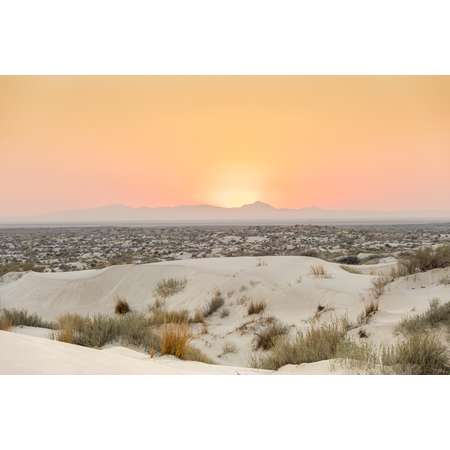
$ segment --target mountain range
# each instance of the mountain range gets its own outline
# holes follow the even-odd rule
[[[395,212],[344,210],[330,210],[313,207],[295,209],[281,208],[276,208],[266,203],[258,201],[238,207],[227,208],[209,205],[184,205],[169,207],[143,207],[135,208],[124,205],[116,204],[94,208],[69,210],[37,216],[21,217],[0,219],[0,223],[6,224],[11,223],[37,224],[42,223],[87,223],[109,224],[132,223],[214,223],[277,223],[308,222],[384,222],[405,222],[442,220],[450,220],[450,211],[399,211]]]

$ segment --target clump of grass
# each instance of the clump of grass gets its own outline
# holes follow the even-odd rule
[[[373,299],[368,302],[364,304],[364,306],[363,310],[359,316],[358,317],[358,321],[357,319],[358,324],[363,325],[368,324],[370,320],[379,310],[379,304],[378,300]]]
[[[13,326],[10,320],[2,314],[0,312],[0,330],[7,331]]]
[[[311,275],[315,277],[316,278],[320,278],[324,279],[327,278],[331,278],[331,276],[328,272],[323,265],[319,264],[315,265],[312,265],[311,268]]]
[[[200,310],[196,310],[194,314],[189,320],[190,323],[203,323],[205,319],[204,313],[203,311],[199,309]]]
[[[152,323],[144,314],[130,313],[122,316],[114,317],[99,315],[91,317],[82,317],[76,314],[68,314],[61,316],[58,320],[59,330],[54,333],[54,339],[73,344],[89,347],[100,348],[109,343],[119,343],[125,345],[130,345],[141,348],[147,351],[151,348],[159,351],[159,338],[152,330]]]
[[[189,344],[193,337],[190,329],[187,324],[172,324],[167,324],[162,327],[160,338],[160,353],[163,355],[172,355],[180,359],[208,363],[213,363],[210,359],[199,350]]]
[[[414,253],[402,259],[401,264],[409,275],[419,272],[424,272],[432,269],[450,267],[450,243],[433,248],[429,247],[417,249]]]
[[[435,375],[450,374],[450,363],[448,351],[445,345],[444,346],[434,334],[416,333],[404,340],[394,345],[383,349],[381,357],[383,365],[388,367],[393,373],[400,374],[427,375]]]
[[[254,350],[258,350],[260,349],[264,350],[268,350],[272,348],[275,344],[277,339],[287,334],[288,332],[288,327],[284,325],[277,321],[273,321],[265,328],[261,332],[255,333],[254,346]]]
[[[174,278],[167,278],[159,281],[153,293],[158,297],[164,299],[174,295],[182,291],[186,287],[187,283],[187,278],[180,279]]]
[[[264,311],[266,307],[266,303],[263,301],[254,301],[252,300],[249,304],[247,308],[247,311],[248,315],[258,314],[263,312]]]
[[[186,324],[179,324],[171,323],[163,326],[160,337],[161,339],[161,343],[160,350],[162,355],[172,355],[181,359],[185,356],[186,350],[191,339],[193,338],[189,326]]]
[[[102,315],[98,315],[91,317],[82,317],[76,314],[68,314],[61,316],[58,320],[58,327],[60,331],[55,334],[56,339],[65,342],[88,347],[100,348],[108,343],[116,340],[119,334],[117,324],[117,320],[111,317]]]
[[[161,325],[171,323],[181,324],[190,322],[189,312],[185,309],[181,310],[168,310],[160,308],[152,311],[149,319],[152,325]]]
[[[442,325],[446,326],[450,331],[450,302],[440,304],[439,299],[433,299],[430,303],[428,310],[421,314],[403,319],[397,327],[397,331],[398,331],[406,335],[410,335],[416,333],[421,333],[430,329],[436,328]]]
[[[225,301],[222,295],[221,291],[217,290],[214,295],[214,296],[211,300],[205,307],[204,312],[203,312],[205,317],[209,317],[213,314],[224,305]]]
[[[340,268],[350,273],[355,274],[362,274],[363,272],[359,269],[358,268],[346,265],[341,265]]]
[[[10,324],[10,327],[17,326],[25,326],[45,328],[52,329],[56,329],[56,323],[44,320],[38,315],[33,313],[29,313],[25,310],[9,309],[2,309],[0,312],[3,321]]]
[[[116,297],[115,313],[119,315],[123,315],[129,313],[131,310],[127,301],[127,300],[121,297],[118,297],[117,299]]]
[[[341,321],[337,321],[319,326],[312,326],[305,332],[299,332],[293,340],[283,337],[277,339],[269,354],[258,359],[256,358],[251,362],[254,367],[273,370],[276,370],[287,364],[299,364],[331,359],[336,357],[341,344],[345,341],[346,331]]]

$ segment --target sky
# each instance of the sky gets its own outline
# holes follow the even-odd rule
[[[324,208],[387,211],[420,210],[450,210],[450,77],[191,77],[109,77],[55,77],[0,77],[0,216],[19,216],[120,203],[135,207],[189,204],[209,204],[232,207],[260,200],[278,207],[299,208],[313,206]]]

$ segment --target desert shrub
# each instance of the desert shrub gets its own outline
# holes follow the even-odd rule
[[[119,297],[116,299],[115,312],[115,313],[119,315],[123,315],[129,313],[131,310],[128,303],[124,298]]]
[[[261,331],[255,334],[254,345],[254,350],[258,350],[260,349],[265,350],[269,350],[275,345],[276,341],[280,336],[285,336],[288,332],[288,327],[275,320],[275,321],[271,323]]]
[[[13,262],[11,263],[6,263],[0,264],[0,277],[8,273],[13,272],[28,272],[26,271],[42,272],[44,268],[40,266],[36,266],[33,262]]]
[[[450,244],[446,244],[435,248],[427,247],[418,249],[412,254],[403,258],[401,264],[408,274],[413,274],[418,272],[422,272],[438,268],[450,267]]]
[[[33,313],[29,313],[25,310],[9,309],[2,309],[0,312],[1,315],[4,319],[5,323],[10,323],[10,326],[26,326],[53,329],[56,327],[56,323],[44,320],[38,315]]]
[[[312,265],[311,268],[311,275],[312,275],[316,278],[331,278],[331,276],[327,271],[323,265],[318,264],[316,265]]]
[[[397,331],[401,332],[406,335],[407,334],[420,333],[432,328],[436,328],[441,325],[443,325],[450,329],[450,302],[440,304],[438,299],[433,299],[430,303],[428,310],[421,314],[403,319],[397,327]]]
[[[248,315],[258,314],[264,311],[266,307],[266,303],[263,301],[254,301],[252,300],[249,304],[247,308],[247,311]]]
[[[168,278],[162,280],[158,282],[154,292],[156,296],[164,299],[168,297],[172,296],[182,291],[186,287],[187,283],[187,278],[180,279],[174,278]]]
[[[382,361],[384,367],[388,367],[393,373],[402,374],[427,375],[433,375],[450,374],[450,363],[448,351],[445,345],[444,346],[434,334],[416,333],[404,340],[394,345],[383,349],[381,357]]]
[[[362,274],[362,271],[354,267],[343,265],[339,266],[344,270],[350,273],[355,274]]]
[[[173,310],[157,309],[152,311],[150,317],[150,321],[152,325],[161,325],[171,323],[178,323],[176,324],[188,323],[190,320],[189,313],[186,309],[180,310]]]
[[[225,308],[226,309],[223,309],[220,315],[221,318],[225,318],[228,317],[230,313],[229,309]]]
[[[379,304],[378,300],[373,299],[368,302],[364,304],[363,310],[359,316],[357,321],[359,325],[367,324],[370,320],[379,310]]]
[[[305,332],[299,332],[293,340],[286,337],[281,337],[277,339],[269,354],[260,358],[255,358],[252,362],[252,366],[265,369],[276,370],[287,364],[298,364],[307,363],[335,358],[341,345],[345,341],[346,331],[341,321],[334,321],[334,322],[318,326],[312,326]]]
[[[205,317],[208,317],[215,313],[215,312],[223,306],[225,302],[221,292],[219,290],[215,292],[214,296],[211,300],[206,306],[203,313]]]

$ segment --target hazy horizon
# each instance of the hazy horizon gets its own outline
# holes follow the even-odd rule
[[[261,200],[278,208],[306,208],[312,206],[327,210],[386,211],[448,211],[450,193],[450,77],[446,76],[153,76],[75,76],[25,77],[0,77],[0,143],[2,162],[0,169],[0,218],[34,216],[68,210],[96,208],[102,205],[123,204],[133,207],[155,207],[205,204],[222,207],[235,207]]]

